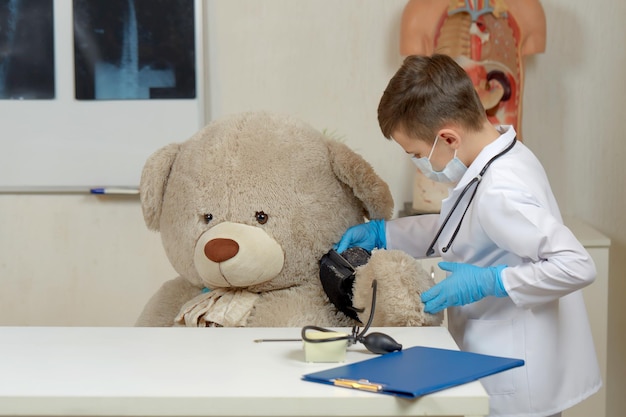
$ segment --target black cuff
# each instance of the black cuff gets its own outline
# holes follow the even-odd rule
[[[353,289],[353,285],[355,277],[355,268],[367,263],[371,255],[367,250],[359,247],[348,248],[341,255],[332,249],[320,258],[320,279],[324,290],[329,299],[336,308],[351,318],[359,321],[357,313],[359,311],[352,305]]]

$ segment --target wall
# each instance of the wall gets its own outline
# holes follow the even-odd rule
[[[402,150],[381,137],[376,122],[376,109],[382,90],[401,61],[397,51],[399,20],[405,0],[271,0],[218,0],[208,2],[210,99],[208,107],[211,117],[252,109],[266,109],[291,113],[344,139],[347,144],[364,156],[390,185],[398,208],[412,199],[412,167]],[[626,291],[626,225],[622,213],[626,197],[622,163],[626,157],[626,139],[619,124],[624,117],[626,90],[622,78],[626,68],[625,31],[626,3],[607,0],[543,0],[548,22],[547,53],[528,59],[523,129],[525,141],[544,163],[563,212],[579,217],[611,238],[610,289],[608,416],[620,416],[626,401],[621,391],[626,383],[626,305],[620,298]],[[137,198],[111,199],[80,195],[0,195],[0,325],[131,325],[145,301],[163,281],[177,276],[166,260],[157,234],[146,231]],[[588,308],[603,308],[601,302]]]
[[[148,297],[166,280],[176,276],[163,251],[159,235],[146,230],[137,198],[115,197],[95,197],[87,195],[0,195],[0,325],[132,326]]]
[[[626,138],[623,127],[626,104],[626,85],[623,80],[626,70],[626,33],[623,22],[626,17],[626,3],[607,0],[592,2],[581,0],[543,0],[548,26],[548,43],[546,53],[529,59],[524,110],[524,140],[539,157],[544,165],[563,211],[575,215],[593,226],[611,239],[609,266],[609,326],[608,331],[607,416],[617,417],[623,415],[626,408],[626,398],[623,394],[626,381],[626,306],[622,299],[626,291],[626,224],[623,213],[626,202],[624,163],[626,159]],[[588,305],[588,309],[608,308],[601,299],[597,304]]]
[[[274,0],[269,1],[234,0],[211,2],[213,13],[209,24],[212,49],[209,58],[215,64],[210,67],[212,83],[210,108],[214,117],[238,111],[266,109],[293,114],[302,118],[317,128],[335,134],[366,158],[391,185],[394,197],[399,204],[409,200],[412,190],[411,164],[401,148],[385,139],[380,133],[377,122],[377,105],[386,84],[401,62],[396,46],[400,40],[398,30],[404,0],[380,1],[335,1],[331,0],[305,1]]]

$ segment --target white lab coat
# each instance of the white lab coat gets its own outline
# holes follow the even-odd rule
[[[495,160],[485,173],[474,199],[468,209],[459,232],[448,253],[441,253],[441,248],[447,244],[464,211],[471,192],[467,192],[437,242],[435,256],[441,256],[444,261],[459,262],[482,266],[509,265],[502,273],[502,282],[510,297],[503,298],[489,297],[472,304],[448,309],[449,330],[462,350],[493,355],[525,359],[525,366],[481,379],[490,396],[491,416],[544,416],[553,414],[570,407],[598,391],[602,383],[585,307],[580,289],[594,281],[596,273],[595,265],[587,252],[564,224],[542,165],[526,146],[519,141],[509,152]],[[500,127],[503,134],[480,153],[459,183],[442,203],[441,215],[426,215],[401,218],[386,222],[387,248],[403,250],[418,258],[423,258],[432,238],[464,187],[490,159],[508,146],[516,135],[512,127]]]

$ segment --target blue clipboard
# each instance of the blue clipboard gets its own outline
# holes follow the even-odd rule
[[[487,376],[525,365],[523,360],[452,350],[417,346],[400,351],[390,353],[362,361],[318,372],[303,375],[303,379],[308,381],[408,398],[414,398],[455,386],[474,381]]]

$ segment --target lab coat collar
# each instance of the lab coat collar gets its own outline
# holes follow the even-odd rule
[[[459,182],[454,188],[455,191],[462,189],[475,177],[479,174],[482,169],[489,160],[507,147],[517,135],[515,130],[512,125],[499,125],[495,127],[501,135],[496,140],[484,147],[469,167]]]

